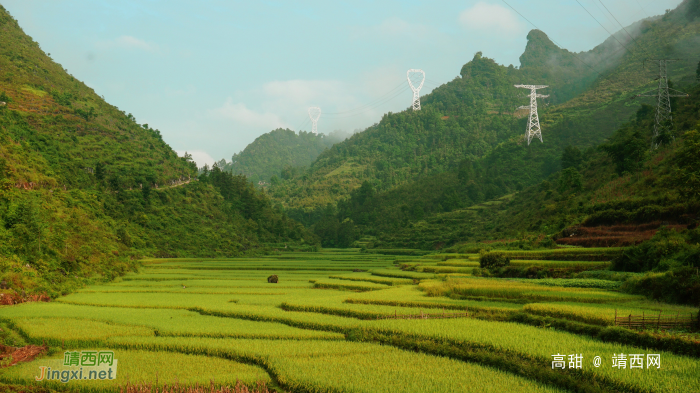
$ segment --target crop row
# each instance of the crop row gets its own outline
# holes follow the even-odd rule
[[[266,368],[285,389],[293,391],[316,392],[455,392],[498,392],[507,391],[530,392],[559,392],[557,388],[548,387],[511,374],[489,368],[445,358],[399,350],[391,347],[365,343],[312,341],[308,342],[283,342],[264,340],[240,340],[145,338],[132,337],[110,340],[111,345],[129,348],[146,348],[155,350],[201,354],[256,363]]]
[[[71,380],[67,383],[75,390],[104,392],[105,390],[118,391],[120,385],[124,385],[126,381],[133,383],[147,382],[152,383],[156,381],[162,383],[188,385],[198,384],[208,386],[212,383],[220,385],[235,385],[238,379],[248,386],[254,386],[261,381],[269,384],[271,379],[267,372],[261,367],[226,359],[201,355],[172,352],[158,352],[143,350],[115,349],[90,347],[89,350],[114,350],[114,357],[117,361],[116,378],[109,380]],[[63,391],[67,384],[60,381],[42,381],[37,383],[32,380],[39,375],[39,366],[46,366],[50,360],[43,358],[29,362],[22,362],[4,371],[0,376],[0,380],[11,383],[29,384]],[[52,363],[62,364],[64,354],[60,353],[53,356],[60,357]]]
[[[392,286],[397,285],[410,285],[414,283],[412,279],[404,279],[387,277],[385,278],[370,275],[360,274],[356,275],[342,275],[340,276],[336,275],[332,275],[327,278],[354,281],[370,282],[380,284],[388,285]]]
[[[480,296],[492,298],[519,299],[526,299],[532,301],[573,301],[589,303],[619,302],[632,301],[642,299],[642,297],[595,289],[550,287],[519,281],[476,278],[462,278],[460,279],[449,279],[445,282],[421,284],[421,288],[430,296],[446,296],[453,295],[470,297],[471,296]]]

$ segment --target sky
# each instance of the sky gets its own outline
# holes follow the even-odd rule
[[[538,27],[560,46],[574,52],[588,51],[610,36],[587,11],[612,33],[636,21],[675,8],[682,0],[542,0],[430,1],[408,0],[345,1],[105,0],[0,0],[21,26],[57,62],[118,108],[134,115],[138,123],[160,130],[166,142],[181,155],[187,150],[200,166],[233,156],[261,135],[278,127],[311,131],[308,107],[322,108],[317,130],[321,133],[361,130],[378,122],[384,113],[406,110],[412,103],[412,93],[406,79],[408,69],[421,69],[426,73],[421,95],[457,77],[461,68],[478,51],[504,65],[518,65],[529,30]]]

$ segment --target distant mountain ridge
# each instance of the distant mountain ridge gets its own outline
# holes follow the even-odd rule
[[[310,226],[324,220],[323,228],[340,227],[327,221],[345,222],[349,220],[375,234],[437,214],[463,208],[516,192],[539,182],[561,169],[560,159],[566,146],[574,146],[584,151],[602,143],[635,113],[645,99],[633,99],[637,94],[654,89],[659,67],[643,67],[643,58],[700,58],[700,46],[696,45],[700,30],[699,18],[691,12],[693,1],[684,1],[678,8],[663,15],[634,23],[626,29],[634,38],[621,31],[590,51],[574,54],[556,47],[542,31],[530,31],[521,68],[501,66],[479,53],[461,69],[460,77],[441,86],[422,98],[422,111],[386,114],[378,124],[324,152],[303,175],[271,188],[271,195],[285,206],[290,215]],[[523,139],[528,111],[517,112],[513,108],[527,104],[526,91],[514,88],[519,83],[549,85],[541,92],[552,96],[538,102],[544,142],[535,141],[529,147]],[[695,62],[677,62],[668,67],[669,76],[679,88],[695,84]],[[376,224],[390,216],[393,228],[379,228]]]
[[[342,139],[339,133],[331,133],[330,135],[318,134],[302,131],[297,134],[292,130],[280,128],[269,132],[258,137],[242,151],[232,156],[231,161],[223,165],[222,169],[235,174],[243,174],[255,183],[259,181],[269,182],[272,177],[281,177],[282,170],[287,167],[298,168],[307,167],[325,150]]]

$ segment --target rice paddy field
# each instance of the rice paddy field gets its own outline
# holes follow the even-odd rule
[[[51,302],[0,306],[0,324],[28,344],[50,346],[45,356],[0,370],[0,382],[52,389],[89,392],[118,391],[120,386],[135,382],[232,386],[238,381],[250,386],[260,383],[283,392],[700,392],[700,358],[677,349],[637,344],[607,335],[605,340],[584,331],[610,328],[616,315],[698,313],[696,308],[650,302],[644,298],[619,292],[619,282],[596,279],[497,279],[471,276],[471,271],[479,265],[477,254],[390,255],[361,253],[357,250],[324,250],[320,252],[282,253],[254,258],[220,259],[145,259],[139,273],[133,273],[106,284],[90,286]],[[118,361],[117,378],[110,380],[35,381],[43,366],[64,361],[65,352],[111,350]],[[552,252],[514,255],[514,262],[548,266],[569,266],[573,264],[592,269],[604,268],[609,251],[566,249]],[[632,355],[658,355],[660,366],[632,363]],[[623,368],[613,366],[613,357],[623,354],[628,361]],[[547,321],[560,321],[559,326],[571,324],[579,329],[553,328]],[[563,356],[564,367],[553,367],[554,356]],[[271,274],[278,275],[279,283],[267,283]],[[627,338],[641,333],[627,331]],[[569,355],[579,356],[579,365]]]

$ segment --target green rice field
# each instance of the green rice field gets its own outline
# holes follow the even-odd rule
[[[0,306],[0,324],[28,344],[50,346],[49,353],[31,361],[0,369],[0,382],[62,390],[93,392],[114,391],[129,382],[232,385],[239,381],[251,387],[261,383],[282,392],[687,392],[700,391],[700,359],[671,350],[645,347],[526,321],[550,318],[600,329],[612,326],[615,314],[696,313],[697,309],[651,302],[644,298],[619,292],[619,282],[595,279],[537,280],[472,277],[469,272],[479,264],[472,255],[394,255],[362,253],[357,250],[325,250],[318,252],[286,252],[256,258],[218,259],[145,259],[139,273],[130,273],[110,283],[90,286],[47,303],[25,303],[13,306]],[[111,350],[119,360],[116,380],[34,381],[44,363],[63,360],[65,351]],[[590,257],[595,250],[584,252],[575,249],[569,257],[566,250],[548,253],[532,263],[601,265],[610,251],[587,262],[576,258]],[[611,366],[615,354],[659,354],[661,367],[620,369]],[[581,356],[580,368],[552,368],[553,355]],[[279,283],[268,283],[267,276],[277,274]],[[594,357],[600,356],[602,365],[594,366]]]

